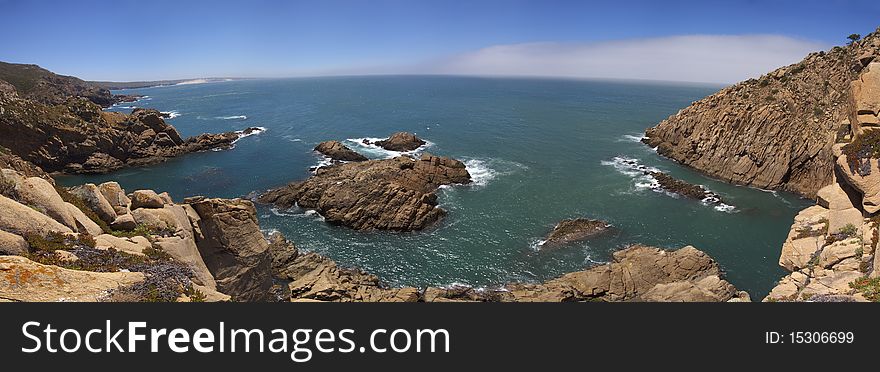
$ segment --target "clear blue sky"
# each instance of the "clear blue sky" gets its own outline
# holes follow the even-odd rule
[[[320,73],[324,71],[378,71],[395,73],[395,66],[408,66],[495,46],[539,42],[579,44],[684,35],[780,35],[821,45],[843,44],[848,33],[867,34],[880,26],[880,1],[590,1],[425,1],[409,0],[333,1],[74,1],[0,0],[0,61],[35,63],[57,72],[92,79],[128,80],[217,76],[284,76]]]

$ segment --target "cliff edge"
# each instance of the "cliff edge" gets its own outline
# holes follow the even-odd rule
[[[853,99],[850,86],[870,62],[880,57],[880,29],[864,38],[849,45],[810,54],[799,63],[780,68],[765,75],[736,84],[698,101],[646,131],[646,143],[657,148],[659,153],[712,176],[729,182],[766,189],[780,189],[813,198],[819,189],[832,182],[832,146],[838,138],[851,133],[850,123],[858,119],[848,110]]]

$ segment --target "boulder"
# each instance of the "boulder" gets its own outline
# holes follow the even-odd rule
[[[111,228],[115,230],[126,231],[130,231],[134,230],[137,226],[134,217],[130,213],[126,213],[118,216],[110,225]]]
[[[835,242],[823,248],[819,256],[818,264],[825,268],[830,268],[833,266],[846,259],[856,257],[857,252],[862,248],[862,243],[857,239],[848,239]]]
[[[368,160],[366,157],[350,149],[338,141],[325,141],[317,145],[314,150],[334,160],[343,161],[364,161]]]
[[[393,151],[404,152],[413,151],[426,144],[425,141],[415,136],[414,134],[406,132],[398,132],[393,134],[388,139],[377,141],[375,144],[387,150]]]
[[[108,249],[112,248],[118,251],[140,256],[144,256],[143,250],[150,245],[144,246],[135,241],[126,238],[122,238],[107,234],[103,234],[95,237],[96,244],[95,248],[100,249]]]
[[[607,231],[612,226],[603,221],[581,218],[576,219],[569,219],[559,222],[540,246],[541,249],[554,247],[584,240]]]
[[[186,199],[186,203],[190,204],[199,217],[199,228],[203,236],[196,243],[203,260],[213,276],[220,292],[231,295],[234,299],[244,301],[265,301],[269,299],[269,291],[272,286],[271,259],[268,249],[269,245],[259,229],[254,206],[250,201],[239,199],[226,199],[197,197]]]
[[[862,213],[859,209],[853,208],[838,210],[830,210],[828,214],[828,234],[834,234],[839,232],[848,225],[858,227],[862,225],[864,221]]]
[[[73,216],[76,223],[76,231],[83,233],[88,233],[89,235],[96,236],[104,233],[103,229],[95,222],[86,216],[84,212],[74,205],[70,203],[65,203],[66,206],[72,216]]]
[[[74,232],[70,228],[60,223],[46,215],[19,203],[4,196],[0,196],[0,229],[24,235],[29,234],[36,234],[44,236],[51,232],[70,233]]]
[[[131,201],[117,182],[107,182],[99,185],[98,187],[104,197],[114,209],[117,215],[121,215],[129,213],[129,206]]]
[[[23,237],[19,235],[0,230],[0,254],[5,255],[26,255],[29,249],[29,245]]]
[[[195,241],[191,238],[183,238],[179,236],[173,236],[169,237],[159,237],[155,238],[157,244],[162,250],[170,255],[173,259],[182,263],[192,270],[193,274],[192,280],[196,283],[212,290],[216,290],[217,286],[213,276],[207,267],[201,256]]]
[[[140,208],[162,208],[165,203],[163,199],[157,193],[152,190],[137,190],[132,193],[131,198],[131,203],[129,209],[134,210]]]
[[[20,201],[24,204],[35,207],[43,212],[50,217],[77,232],[77,225],[75,217],[71,214],[69,209],[62,198],[55,189],[54,186],[44,179],[37,177],[30,177],[23,180],[17,187],[17,191]]]
[[[641,299],[650,302],[714,302],[727,301],[733,298],[736,291],[734,287],[729,283],[721,279],[716,275],[712,275],[695,282],[691,281],[681,281],[670,283],[657,284],[646,292]]]
[[[858,203],[854,203],[849,196],[837,182],[836,182],[824,187],[817,192],[817,203],[818,205],[830,210],[843,210],[853,208],[859,205]]]
[[[837,158],[836,165],[837,172],[841,181],[846,183],[858,191],[862,198],[862,208],[868,213],[872,214],[880,212],[880,161],[877,159],[869,159],[870,174],[863,176],[858,173],[853,173],[850,169],[844,154]]]
[[[72,188],[70,192],[80,198],[90,208],[96,213],[101,220],[108,224],[112,223],[116,220],[117,215],[112,205],[107,200],[96,185],[90,183]]]
[[[145,277],[142,273],[132,272],[94,272],[64,269],[60,267],[40,264],[19,256],[0,256],[0,298],[12,301],[21,302],[94,302],[106,300],[110,292],[117,289],[144,281]]]
[[[162,200],[164,204],[172,204],[174,203],[173,200],[168,192],[163,192],[159,194],[158,195]]]

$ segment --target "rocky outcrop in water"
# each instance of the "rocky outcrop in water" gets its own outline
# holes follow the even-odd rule
[[[832,182],[832,167],[831,148],[838,136],[846,136],[854,119],[849,110],[850,85],[867,65],[880,54],[880,31],[844,47],[836,47],[827,52],[812,53],[799,63],[778,69],[763,76],[728,87],[687,107],[647,131],[645,143],[656,147],[659,153],[725,181],[767,189],[781,189],[812,197],[822,187]]]
[[[317,145],[314,150],[328,157],[333,160],[340,161],[364,161],[368,160],[366,157],[354,151],[337,141],[325,141]]]
[[[385,230],[406,231],[421,230],[440,219],[446,212],[437,206],[436,188],[443,185],[471,183],[470,176],[464,164],[455,159],[424,154],[418,159],[402,156],[391,159],[373,160],[335,165],[319,168],[314,176],[302,182],[296,182],[267,192],[258,198],[259,202],[273,204],[284,209],[296,206],[315,210],[323,216],[327,222],[361,230]]]
[[[605,232],[612,226],[603,221],[581,218],[564,220],[558,223],[539,247],[541,249],[549,249],[579,241],[585,240]]]
[[[387,150],[393,151],[404,152],[413,151],[426,144],[426,142],[411,133],[405,132],[399,132],[392,134],[388,139],[377,141],[374,144]]]
[[[717,263],[704,253],[692,247],[686,247],[673,251],[643,246],[634,246],[615,253],[612,262],[586,270],[566,274],[558,278],[535,284],[513,283],[492,289],[477,289],[463,286],[443,287],[431,287],[421,290],[412,287],[396,288],[386,287],[374,276],[355,269],[344,269],[325,257],[312,253],[300,255],[285,268],[292,301],[391,302],[550,302],[573,301],[646,301],[687,302],[748,301],[748,294],[738,291],[723,278]]]

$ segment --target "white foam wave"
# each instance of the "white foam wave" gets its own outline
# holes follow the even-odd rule
[[[166,119],[173,119],[178,117],[182,115],[177,111],[171,110],[173,111],[161,111],[161,113],[167,115]]]
[[[239,140],[243,138],[251,136],[260,134],[266,131],[268,129],[264,127],[252,127],[254,128],[249,128],[245,130],[236,131],[236,133],[240,136],[236,140],[232,142],[233,144],[237,142]],[[254,130],[249,130],[252,129]]]
[[[387,150],[377,145],[376,142],[384,140],[387,138],[364,137],[362,138],[353,138],[345,140],[349,143],[354,145],[352,149],[368,157],[377,158],[392,158],[403,155],[409,155],[416,156],[428,148],[434,146],[435,143],[425,140],[426,143],[413,151],[407,151],[403,152]]]
[[[486,186],[489,182],[497,177],[498,173],[493,169],[489,167],[486,161],[478,159],[469,159],[464,161],[465,166],[471,177],[472,185],[481,187]]]
[[[221,116],[215,117],[215,119],[226,120],[246,120],[249,118],[245,115],[236,115],[232,116]]]
[[[542,246],[546,243],[546,240],[542,239],[536,239],[531,242],[529,246],[531,250],[536,252],[540,251]]]
[[[601,165],[611,166],[621,173],[633,178],[633,184],[636,189],[649,190],[676,198],[680,198],[680,195],[666,190],[663,188],[658,180],[649,173],[654,172],[662,172],[657,168],[643,165],[639,160],[623,156],[617,156],[609,161],[601,161]],[[700,201],[704,205],[713,207],[716,211],[731,213],[736,212],[736,207],[722,202],[718,194],[713,192],[704,186],[700,185],[707,192],[706,197]]]
[[[642,140],[647,138],[646,136],[642,135],[637,135],[625,134],[617,141],[622,142],[642,142]]]

